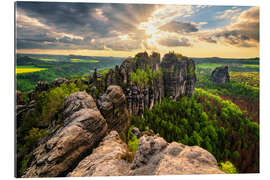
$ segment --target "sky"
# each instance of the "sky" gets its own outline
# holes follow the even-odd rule
[[[55,54],[69,55],[70,54],[96,56],[109,56],[124,57],[133,56],[138,52],[145,51],[149,52],[156,51],[162,54],[172,51],[182,54],[189,57],[215,57],[242,58],[259,57],[259,7],[241,6],[172,5],[143,4],[76,3],[54,2],[16,2],[16,53]]]

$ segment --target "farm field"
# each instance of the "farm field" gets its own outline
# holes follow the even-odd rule
[[[78,59],[71,59],[71,62],[76,63],[97,63],[101,61],[98,60],[92,60]]]
[[[29,73],[40,71],[43,71],[48,69],[46,68],[41,68],[33,66],[17,66],[16,69],[16,74]]]
[[[56,59],[46,58],[42,58],[30,57],[30,58],[42,61],[51,62],[49,61],[55,62],[58,60]]]

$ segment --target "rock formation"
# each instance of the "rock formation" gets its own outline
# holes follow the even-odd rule
[[[50,84],[51,88],[57,87],[64,83],[68,82],[68,80],[64,78],[58,78],[56,79]]]
[[[48,82],[44,81],[38,81],[35,87],[35,91],[37,92],[46,91],[50,88]]]
[[[194,89],[196,80],[195,67],[194,61],[190,60],[189,61],[187,57],[181,57],[181,59],[178,57],[173,53],[167,53],[169,54],[165,54],[162,61],[161,66],[163,73],[165,96],[170,97],[173,99],[176,99],[182,96],[186,96],[191,97],[193,94]]]
[[[65,126],[59,130],[49,138],[45,143],[41,144],[34,150],[32,155],[30,167],[25,171],[23,177],[51,177],[64,176],[93,148],[95,144],[99,142],[104,135],[107,129],[107,125],[105,120],[97,109],[93,101],[90,103],[82,103],[76,100],[80,99],[83,100],[87,99],[92,100],[91,96],[90,96],[83,92],[79,92],[71,95],[66,98],[65,105],[67,109],[65,109],[64,114],[69,115],[65,120]]]
[[[222,66],[224,67],[219,67],[215,68],[211,75],[211,80],[216,83],[219,84],[224,84],[229,82],[230,80],[228,69],[228,66]]]
[[[154,136],[149,136],[145,135],[140,138],[139,143],[138,149],[130,170],[128,175],[158,175],[197,174],[223,174],[223,172],[218,168],[216,160],[212,154],[205,150],[197,146],[186,146],[180,143],[173,142],[169,144],[162,138],[156,135]]]
[[[120,138],[117,132],[115,131],[111,131],[109,135],[106,136],[96,149],[94,149],[92,153],[81,161],[78,165],[73,171],[68,174],[69,177],[75,177],[96,176],[120,176],[127,175],[129,168],[130,164],[125,160],[123,158],[128,152],[129,151],[127,146]]]
[[[169,53],[164,56],[162,61],[160,64],[160,55],[154,52],[149,57],[146,52],[142,53],[139,53],[133,58],[128,58],[122,63],[120,67],[116,66],[115,69],[110,69],[105,78],[105,86],[107,87],[110,85],[118,85],[122,87],[127,99],[127,105],[129,113],[133,115],[141,115],[145,108],[152,108],[155,103],[160,103],[164,96],[171,97],[174,99],[178,98],[182,96],[192,97],[195,86],[196,79],[195,70],[195,66],[194,61],[183,56],[180,61],[174,53]],[[144,89],[140,89],[134,85],[131,81],[130,75],[135,72],[139,68],[145,70],[147,65],[153,70],[162,70],[164,76],[155,79],[153,83]]]
[[[106,120],[109,130],[115,130],[119,132],[119,133],[122,131],[126,131],[129,125],[129,115],[127,109],[126,102],[126,98],[121,87],[116,85],[110,85],[107,89],[105,93],[98,100],[98,106],[101,113]]]

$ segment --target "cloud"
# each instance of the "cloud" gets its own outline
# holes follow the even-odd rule
[[[208,24],[208,22],[200,22],[199,25],[204,25]]]
[[[211,36],[201,36],[200,35],[199,40],[204,41],[210,43],[217,43],[216,39],[215,41]]]
[[[143,21],[146,21],[147,19],[159,5],[133,4],[113,4],[91,3],[72,3],[56,2],[52,3],[48,2],[16,2],[16,9],[17,39],[24,39],[24,44],[26,44],[27,39],[35,39],[36,43],[34,44],[29,42],[27,48],[32,45],[35,46],[39,39],[40,41],[39,47],[46,49],[48,48],[46,44],[42,40],[37,38],[46,35],[51,37],[57,40],[57,45],[50,47],[57,48],[58,44],[59,49],[66,48],[85,48],[87,49],[92,48],[97,49],[104,48],[108,42],[108,46],[117,47],[109,41],[104,41],[105,38],[109,39],[118,36],[127,34],[136,41],[136,45],[127,47],[138,47],[137,43],[138,39],[142,41],[145,32],[137,29],[138,24]],[[93,39],[101,40],[95,42],[100,45],[94,45],[89,41]],[[25,46],[17,46],[21,48]]]
[[[161,27],[160,26],[160,30],[170,32],[181,33],[185,33],[196,32],[200,29],[198,29],[198,25],[194,23],[179,21],[172,21],[166,24]]]
[[[192,46],[191,45],[188,39],[183,37],[179,39],[176,37],[167,37],[169,38],[165,38],[158,41],[159,43],[160,44],[164,46],[173,47],[181,46],[186,47]]]
[[[232,9],[228,9],[224,11],[218,13],[220,14],[222,14],[215,17],[218,19],[227,19],[236,18],[235,14],[236,15],[239,14],[241,12],[241,8],[235,8],[233,7]]]
[[[199,36],[199,39],[210,43],[218,43],[216,42],[231,44],[229,45],[240,47],[257,47],[259,43],[259,7],[252,7],[242,12],[238,17],[235,22],[232,23],[226,27],[214,30],[215,31],[206,31]]]

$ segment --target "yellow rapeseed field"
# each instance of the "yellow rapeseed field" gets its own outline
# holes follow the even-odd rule
[[[16,68],[16,74],[25,73],[27,73],[39,71],[45,70],[48,68]]]

